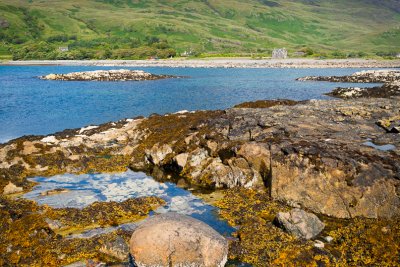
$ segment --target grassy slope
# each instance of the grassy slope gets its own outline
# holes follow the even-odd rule
[[[275,0],[271,1],[265,0],[256,1],[222,0],[77,0],[0,0],[0,18],[6,19],[11,25],[8,29],[0,29],[25,39],[45,39],[50,36],[64,33],[77,35],[79,39],[89,39],[115,37],[132,37],[143,39],[147,36],[156,36],[167,39],[176,48],[181,51],[191,47],[200,51],[233,52],[249,52],[281,46],[285,46],[293,50],[306,46],[317,50],[372,51],[400,51],[400,12],[390,4],[384,5],[374,0]]]

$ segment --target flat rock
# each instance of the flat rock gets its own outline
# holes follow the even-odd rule
[[[167,213],[160,215],[151,217],[143,221],[133,234],[130,241],[130,251],[136,263],[139,267],[161,266],[207,266],[211,267],[224,266],[227,260],[228,246],[227,242],[224,237],[219,234],[209,226],[202,222],[193,218],[175,213]]]
[[[44,76],[39,77],[40,79],[47,80],[75,81],[133,81],[154,80],[170,78],[176,78],[176,76],[168,75],[157,75],[149,73],[139,70],[133,70],[121,69],[119,70],[101,70],[81,72],[76,72],[65,74],[51,74]]]
[[[321,222],[317,216],[311,213],[308,213],[303,210],[299,209],[294,209],[289,212],[285,213],[281,212],[277,214],[276,220],[279,225],[285,230],[290,233],[300,238],[311,239],[315,237],[324,229],[325,225]]]

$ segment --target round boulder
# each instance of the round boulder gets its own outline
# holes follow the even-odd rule
[[[227,260],[228,248],[227,240],[207,224],[190,217],[172,212],[150,217],[143,221],[133,233],[130,242],[130,252],[137,266],[141,267],[160,266],[189,266],[193,267],[208,266],[213,267],[224,266]]]

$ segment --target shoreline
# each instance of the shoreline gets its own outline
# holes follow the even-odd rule
[[[210,59],[180,59],[146,60],[41,60],[19,61],[8,61],[0,62],[0,66],[93,66],[116,67],[159,67],[182,68],[400,68],[400,60],[386,60],[364,59],[330,59],[326,60],[314,59],[265,59],[229,58],[212,58]]]

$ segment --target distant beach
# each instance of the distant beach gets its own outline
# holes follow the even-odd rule
[[[21,61],[6,61],[0,62],[0,65],[13,66],[88,66],[143,67],[175,67],[180,68],[184,67],[189,68],[400,68],[400,60],[384,60],[362,59],[329,59],[325,60],[319,59],[263,59],[233,58],[217,58],[195,59],[182,59],[157,60],[57,60],[43,60]]]

